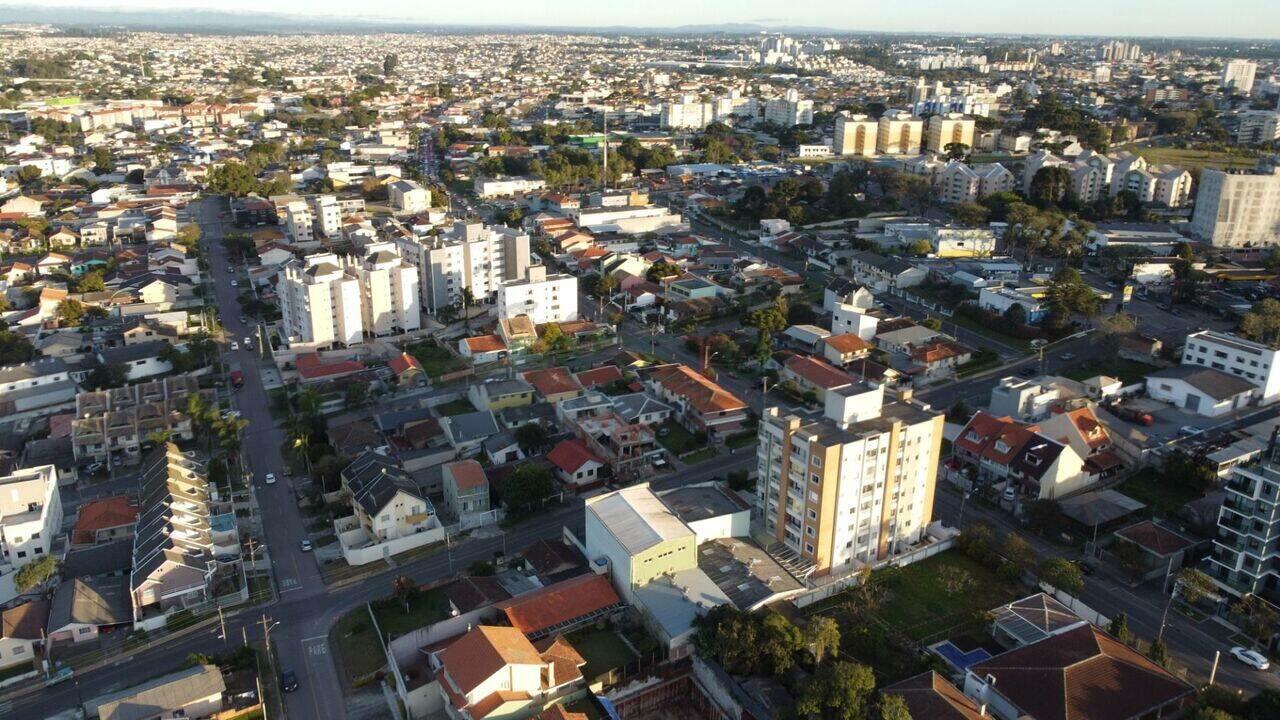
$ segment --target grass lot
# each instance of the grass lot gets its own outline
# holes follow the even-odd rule
[[[30,672],[37,668],[31,663],[22,663],[11,667],[0,670],[0,680],[4,680]]]
[[[756,444],[758,441],[758,436],[756,432],[748,431],[728,437],[725,442],[726,446],[733,449],[738,449]]]
[[[1133,475],[1115,488],[1120,492],[1147,505],[1154,511],[1163,515],[1173,515],[1190,502],[1200,499],[1202,495],[1181,485],[1162,480],[1159,471],[1153,467],[1146,467]]]
[[[365,607],[360,606],[341,618],[335,626],[332,637],[341,659],[341,665],[347,676],[346,680],[348,685],[353,681],[377,671],[385,665],[385,657]]]
[[[981,322],[958,312],[943,320],[943,331],[947,333],[949,324],[954,324],[977,333],[1018,351],[1028,353],[1032,350],[1029,340],[1004,334]]]
[[[445,374],[463,369],[467,367],[466,361],[456,356],[444,348],[428,342],[418,342],[406,346],[405,350],[419,361],[427,375],[434,378]]]
[[[415,594],[409,604],[409,612],[405,613],[405,606],[398,598],[392,597],[374,602],[372,606],[381,632],[385,635],[390,634],[393,638],[411,631],[447,618],[449,615],[448,602],[443,586]]]
[[[689,431],[676,422],[669,421],[661,425],[657,432],[657,441],[670,452],[676,455],[695,449],[697,445],[693,436]]]
[[[269,577],[260,575],[253,575],[248,578],[249,593],[251,601],[263,599],[271,597],[271,583]]]
[[[597,630],[593,628],[572,633],[568,639],[571,645],[580,653],[587,662],[582,674],[589,682],[611,671],[622,667],[636,659],[635,655],[618,634],[612,629]]]
[[[1251,155],[1193,149],[1184,149],[1169,147],[1141,147],[1127,146],[1122,149],[1141,155],[1150,163],[1175,165],[1184,169],[1200,168],[1235,169],[1252,169],[1256,163],[1256,158]]]
[[[713,447],[708,447],[701,450],[691,453],[687,456],[681,458],[681,461],[689,465],[705,462],[714,458],[718,455],[718,450]]]
[[[1100,359],[1072,369],[1065,373],[1066,377],[1073,380],[1081,381],[1099,375],[1106,375],[1120,379],[1126,385],[1141,382],[1146,375],[1158,368],[1154,366],[1141,362],[1120,358]]]
[[[1003,364],[998,354],[991,351],[983,350],[973,354],[971,361],[960,367],[957,372],[957,375],[962,377],[980,373]]]
[[[451,416],[474,412],[475,408],[467,398],[460,398],[436,407],[436,410],[443,416]]]
[[[957,551],[952,550],[904,567],[885,578],[889,593],[876,614],[889,626],[915,640],[932,639],[954,628],[971,623],[979,613],[1016,599],[1019,588],[1000,579],[990,570]],[[967,586],[959,590],[949,590],[946,586],[947,575],[958,572],[966,574],[969,579]]]

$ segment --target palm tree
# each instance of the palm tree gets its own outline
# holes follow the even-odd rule
[[[309,418],[314,418],[319,416],[323,399],[317,391],[311,388],[305,388],[298,393],[295,397],[295,401],[298,408],[301,413]]]

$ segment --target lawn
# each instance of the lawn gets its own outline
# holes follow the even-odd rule
[[[1028,353],[1032,350],[1029,340],[1002,333],[992,327],[956,311],[951,317],[943,319],[943,331],[948,332],[947,324],[954,324],[976,333],[1017,351]]]
[[[334,627],[332,636],[341,660],[341,665],[347,676],[347,684],[377,671],[385,665],[385,657],[365,607],[359,606],[342,617]]]
[[[730,436],[725,441],[725,445],[732,449],[738,449],[756,444],[758,441],[758,434],[753,431],[748,431]]]
[[[1100,375],[1106,375],[1120,379],[1124,385],[1128,385],[1140,382],[1151,372],[1156,371],[1156,367],[1142,362],[1120,358],[1100,359],[1072,369],[1065,373],[1066,377],[1073,380],[1082,381]]]
[[[475,408],[467,398],[460,398],[436,407],[441,416],[454,416],[474,412]]]
[[[384,636],[396,637],[449,617],[448,601],[443,587],[417,593],[410,601],[408,614],[400,598],[392,597],[373,602],[372,606],[380,629]]]
[[[718,455],[718,450],[713,447],[708,447],[691,453],[680,460],[688,465],[694,465],[711,460]]]
[[[587,662],[582,674],[589,682],[611,671],[622,667],[635,660],[636,656],[617,633],[611,629],[597,630],[593,628],[572,633],[568,639],[570,643],[583,657]]]
[[[1127,146],[1122,149],[1141,155],[1150,163],[1175,165],[1184,169],[1200,168],[1235,169],[1253,169],[1256,164],[1256,157],[1250,155],[1216,151],[1167,147],[1141,147]]]
[[[1201,494],[1182,485],[1162,480],[1160,472],[1155,467],[1145,467],[1119,485],[1115,489],[1124,494],[1147,505],[1154,511],[1162,515],[1173,515],[1189,503],[1202,498]]]
[[[670,452],[676,455],[695,449],[697,445],[693,435],[681,425],[673,421],[667,421],[658,428],[657,435],[658,442]]]
[[[450,352],[446,348],[424,341],[406,345],[405,350],[419,361],[427,375],[433,378],[468,367],[466,361]]]
[[[889,591],[877,612],[878,617],[895,630],[915,640],[935,639],[952,629],[971,623],[978,614],[1013,600],[1019,595],[1017,587],[997,577],[995,573],[956,550],[951,550],[891,572],[883,579]],[[965,578],[964,582],[950,588],[947,584],[956,577]]]

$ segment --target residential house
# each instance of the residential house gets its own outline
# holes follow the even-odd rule
[[[490,510],[490,485],[484,470],[480,463],[474,460],[463,460],[444,465],[442,470],[445,501],[448,508],[458,517],[463,517],[468,515],[485,513]]]
[[[217,716],[224,708],[224,694],[227,689],[222,671],[217,665],[200,664],[143,683],[133,687],[101,696],[84,703],[85,716],[105,720],[132,720],[144,718],[196,718]]]
[[[103,544],[133,537],[139,513],[139,506],[135,499],[126,495],[116,495],[83,502],[79,507],[77,517],[71,533],[71,547],[83,547]]]
[[[920,284],[927,278],[927,271],[912,265],[898,256],[887,256],[869,251],[860,251],[850,256],[849,269],[854,280],[867,287],[873,292],[892,292]]]
[[[746,421],[747,407],[745,403],[713,381],[683,365],[665,365],[646,370],[644,381],[646,387],[660,399],[675,408],[675,417],[691,431],[706,431],[710,437],[722,437],[741,430]]]
[[[3,561],[0,571],[8,573],[52,553],[57,535],[61,532],[63,514],[58,485],[58,471],[52,464],[18,470],[0,479],[0,557]]]
[[[552,367],[539,370],[530,371],[523,373],[523,378],[530,384],[544,401],[553,404],[578,396],[583,393],[583,389],[572,374],[565,367]]]
[[[402,538],[438,527],[440,523],[430,500],[421,492],[408,474],[385,457],[372,452],[364,452],[340,472],[342,486],[350,494],[353,510],[358,523],[370,540],[375,543]]]
[[[971,468],[965,481],[980,484],[1004,484],[1015,489],[1021,495],[1038,499],[1053,499],[1073,494],[1089,486],[1095,480],[1085,470],[1084,460],[1068,445],[1040,434],[1038,426],[1017,422],[1008,417],[997,417],[979,410],[970,420],[953,441],[953,463],[950,472],[965,467]],[[952,473],[953,480],[960,480],[961,473]]]
[[[576,437],[560,441],[547,455],[547,460],[553,464],[557,478],[566,486],[577,492],[596,487],[603,483],[602,469],[607,467],[605,461],[594,453],[583,440]]]
[[[533,404],[535,390],[533,386],[520,378],[506,379],[495,378],[471,385],[468,389],[467,396],[473,406],[481,410],[491,410],[496,411],[512,407],[519,407]]]
[[[792,355],[785,360],[781,374],[781,378],[798,386],[801,392],[813,392],[824,404],[827,391],[851,384],[853,380],[849,375],[820,359],[803,355]]]
[[[486,440],[500,432],[493,410],[482,410],[476,412],[447,416],[440,419],[440,426],[447,440],[455,449],[461,458],[477,454]]]
[[[15,606],[5,609],[0,617],[0,671],[24,665],[34,672],[37,655],[36,647],[43,644],[45,639],[45,630],[50,611],[50,603],[42,598],[23,602]]]
[[[540,711],[545,701],[571,692],[582,683],[585,660],[562,638],[557,636],[540,650],[517,628],[479,625],[430,655],[446,716],[452,720],[481,720],[485,718],[528,718]]]

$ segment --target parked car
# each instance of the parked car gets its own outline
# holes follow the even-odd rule
[[[1003,489],[1002,496],[1003,500],[1007,502],[1012,502],[1016,500],[1017,493],[1015,488],[1011,486],[1008,486]]]
[[[300,543],[300,548],[302,552],[311,552],[313,548],[312,542],[308,539],[303,539]]]
[[[95,475],[101,472],[105,467],[104,463],[98,462],[94,462],[84,467],[84,471],[89,475]]]
[[[240,349],[239,344],[238,342],[234,341],[233,340],[230,344],[230,349],[234,351]]]
[[[1237,646],[1230,649],[1230,653],[1233,657],[1242,663],[1259,670],[1269,670],[1269,662],[1267,658],[1256,651]]]
[[[281,672],[280,680],[281,689],[285,692],[293,692],[299,689],[299,684],[296,674],[292,671],[286,670]]]
[[[276,476],[272,473],[266,473],[264,480],[265,484],[272,485],[276,483]]]
[[[1064,361],[1070,361],[1075,359],[1075,353],[1066,352],[1068,353],[1063,353],[1058,357]]]

